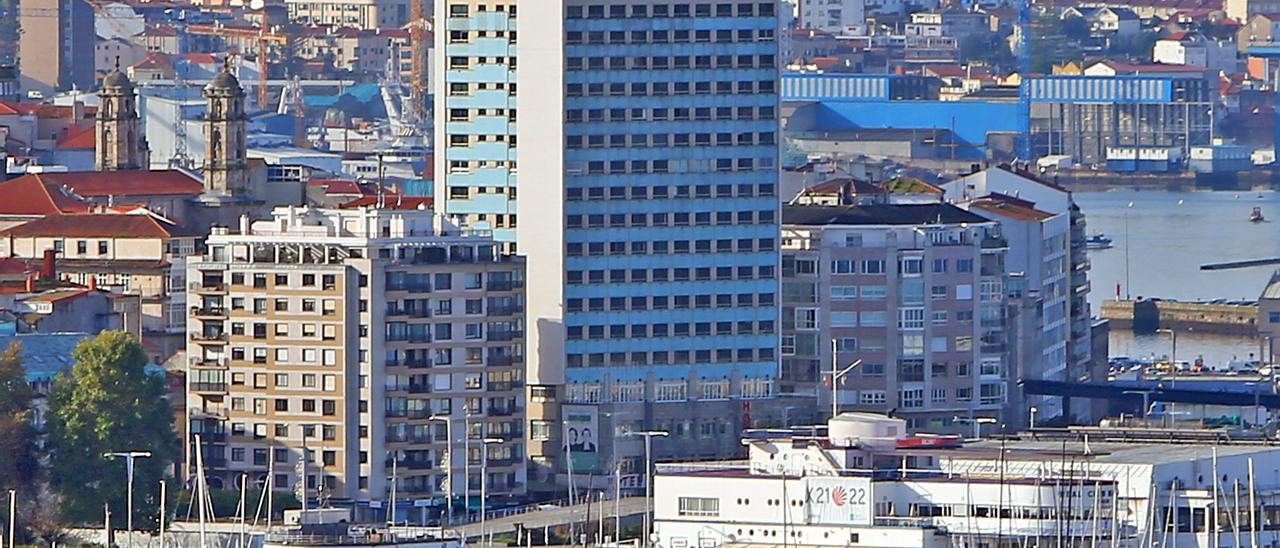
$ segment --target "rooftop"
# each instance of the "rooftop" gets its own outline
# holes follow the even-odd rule
[[[57,236],[68,237],[150,238],[168,238],[185,234],[180,227],[150,214],[68,214],[66,215],[52,215],[16,226],[0,233],[4,236],[25,237]]]
[[[817,226],[826,225],[916,225],[939,224],[986,223],[990,221],[982,216],[969,212],[950,204],[940,203],[926,204],[876,204],[849,206],[784,206],[782,216],[784,224]]]
[[[26,378],[28,382],[52,381],[59,373],[70,369],[74,363],[71,356],[77,344],[90,335],[86,333],[57,333],[45,334],[34,333],[30,334],[20,334],[0,335],[0,348],[6,348],[15,343],[20,345],[23,364],[26,370]]]
[[[8,181],[0,182],[0,215],[54,215],[70,213],[84,213],[90,210],[91,205],[67,190],[44,180],[41,175],[29,174]]]
[[[14,179],[14,182],[30,177],[37,179],[55,187],[66,187],[79,196],[86,198],[173,195],[195,196],[203,192],[203,183],[185,172],[176,170],[111,171],[105,172],[91,171],[30,174]]]

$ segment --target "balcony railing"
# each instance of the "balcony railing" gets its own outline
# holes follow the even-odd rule
[[[187,288],[191,291],[203,293],[221,293],[226,291],[226,287],[224,283],[220,282],[197,282],[190,282]]]
[[[225,316],[226,312],[225,308],[218,306],[192,306],[190,309],[190,315],[200,317],[215,316]]]
[[[509,316],[514,315],[523,311],[523,307],[514,305],[508,306],[490,306],[486,314],[489,316]]]
[[[490,331],[487,338],[491,341],[510,341],[523,336],[523,330],[507,330],[505,331]]]
[[[190,389],[194,392],[226,392],[227,388],[227,383],[223,382],[190,382]]]
[[[197,342],[224,342],[227,340],[228,336],[226,332],[209,333],[197,332],[192,332],[190,335],[190,339]]]
[[[225,368],[229,366],[227,358],[212,358],[190,357],[189,362],[192,367],[219,368]]]
[[[508,366],[515,363],[515,357],[508,355],[489,355],[487,359],[487,364],[491,366]]]
[[[422,384],[408,384],[408,392],[412,394],[426,394],[431,392],[431,388],[430,385]]]

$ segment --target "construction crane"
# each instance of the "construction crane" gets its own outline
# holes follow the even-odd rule
[[[242,49],[247,49],[247,44],[255,44],[257,51],[256,67],[259,73],[257,84],[257,99],[259,108],[267,108],[269,101],[267,83],[270,67],[270,59],[269,52],[273,46],[280,49],[279,59],[288,59],[289,38],[278,32],[278,28],[254,27],[233,27],[216,24],[214,25],[189,25],[186,30],[188,34],[199,35],[215,36],[225,40],[236,39],[241,41]]]
[[[415,121],[425,120],[426,109],[428,69],[429,33],[429,23],[425,15],[425,0],[410,0],[410,21],[408,25],[411,54],[410,103],[412,111],[409,116]],[[400,59],[396,59],[397,66]]]

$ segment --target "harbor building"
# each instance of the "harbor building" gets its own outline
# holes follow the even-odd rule
[[[1268,545],[1280,540],[1277,465],[1280,450],[1262,440],[1229,440],[1226,432],[1207,430],[1186,431],[1087,427],[986,441],[964,440],[951,436],[904,435],[905,420],[863,413],[846,413],[824,425],[746,432],[749,457],[747,461],[657,464],[653,513],[658,547],[773,545],[809,546],[968,547],[991,546],[1179,546]]]
[[[1029,133],[1031,158],[1053,155],[1069,155],[1076,163],[1088,166],[1106,165],[1108,148],[1115,150],[1169,147],[1180,149],[1181,157],[1188,158],[1192,147],[1210,144],[1213,100],[1216,93],[1215,82],[1200,74],[1182,75],[1051,76],[1030,78],[1023,82],[1021,89],[1023,100],[1029,102]]]
[[[880,203],[849,206],[786,206],[783,210],[782,280],[782,367],[779,382],[782,393],[815,394],[822,404],[812,416],[813,405],[797,405],[795,421],[828,418],[833,395],[838,409],[896,413],[910,430],[968,429],[967,425],[955,424],[955,417],[999,419],[1012,378],[1006,357],[1007,342],[1003,328],[1002,284],[1006,247],[996,222],[949,204],[901,204]],[[833,368],[838,374],[855,362],[860,363],[835,380],[836,392],[831,391]]]
[[[525,488],[523,304],[524,262],[497,252],[497,244],[485,233],[461,230],[425,209],[368,208],[337,210],[284,207],[275,209],[270,219],[215,228],[206,241],[207,251],[187,263],[191,310],[188,340],[187,402],[190,433],[201,435],[205,471],[213,488],[232,486],[242,473],[261,486],[271,470],[275,488],[301,491],[304,472],[307,498],[356,507],[357,516],[376,517],[386,505],[394,472],[400,499],[436,506],[446,491],[458,496],[481,489],[480,465],[487,459],[487,493],[498,500],[522,494]],[[427,512],[404,503],[398,519],[416,522]]]

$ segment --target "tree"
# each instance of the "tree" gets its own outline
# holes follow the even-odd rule
[[[156,522],[156,510],[159,500],[158,483],[173,461],[178,448],[172,425],[173,413],[165,397],[166,387],[163,377],[146,372],[147,357],[140,343],[123,331],[108,331],[80,343],[73,353],[74,366],[70,372],[59,375],[51,390],[48,426],[49,436],[50,484],[62,500],[61,514],[65,520],[77,523],[97,523],[102,519],[103,503],[109,503],[116,523],[125,523],[126,493],[126,468],[124,463],[106,461],[103,453],[115,451],[151,451],[152,457],[137,459],[134,478],[134,525],[153,526]]]
[[[19,345],[14,344],[0,354],[0,454],[7,458],[0,458],[0,493],[13,489],[25,490],[34,485],[38,470],[38,462],[36,456],[36,433],[31,421],[32,413],[31,409],[32,391],[26,379],[25,369],[22,364]]]

